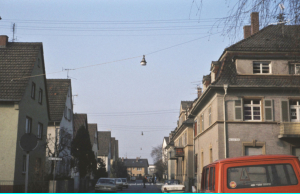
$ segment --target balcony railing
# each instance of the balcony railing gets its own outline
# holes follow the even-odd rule
[[[279,134],[278,138],[300,138],[300,122],[284,122],[286,123],[281,123],[280,126],[280,136]]]
[[[177,148],[179,147],[175,148],[175,156],[178,157],[184,157],[184,152],[183,148]]]

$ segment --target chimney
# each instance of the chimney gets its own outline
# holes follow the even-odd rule
[[[6,48],[6,46],[8,42],[8,36],[4,35],[0,35],[0,48]]]
[[[244,33],[244,39],[245,39],[251,36],[251,26],[249,25],[247,25],[243,27]]]
[[[258,32],[259,30],[259,13],[257,12],[252,12],[251,15],[251,35],[252,35]]]
[[[136,162],[138,162],[139,158],[140,157],[136,157]]]
[[[202,88],[201,87],[197,87],[197,89],[198,99],[202,94]]]
[[[124,157],[122,157],[122,162],[124,162]]]

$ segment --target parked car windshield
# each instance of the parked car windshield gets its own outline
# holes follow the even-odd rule
[[[99,179],[97,183],[106,184],[115,184],[115,180],[113,179]]]
[[[227,187],[231,189],[244,188],[266,187],[271,186],[277,186],[294,185],[299,184],[293,168],[290,164],[271,164],[269,165],[246,166],[238,167],[228,168],[227,173],[228,173],[228,177]]]
[[[171,185],[175,185],[179,184],[179,181],[177,180],[167,180],[166,179],[165,184]]]
[[[123,180],[122,178],[122,182],[126,182],[126,181],[125,177]]]

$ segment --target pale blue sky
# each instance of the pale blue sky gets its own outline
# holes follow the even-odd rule
[[[74,113],[88,113],[88,123],[98,123],[98,130],[104,131],[110,129],[114,137],[119,140],[119,152],[121,157],[133,158],[137,157],[148,158],[150,163],[153,162],[150,154],[152,147],[161,144],[164,136],[168,136],[169,132],[175,128],[179,113],[180,102],[188,100],[193,101],[196,97],[196,84],[191,82],[201,82],[203,75],[209,74],[210,62],[218,59],[225,47],[229,46],[230,41],[226,38],[217,33],[217,28],[213,28],[212,35],[201,39],[197,38],[208,36],[213,23],[219,18],[226,16],[228,9],[223,0],[204,0],[200,20],[197,8],[201,0],[170,0],[166,1],[158,0],[97,0],[71,1],[53,0],[49,1],[37,0],[26,1],[2,0],[0,4],[0,15],[2,19],[0,23],[0,34],[8,35],[12,40],[12,23],[16,24],[16,36],[18,42],[43,42],[47,78],[67,78],[67,71],[54,74],[49,73],[60,71],[64,68],[74,68],[99,64],[102,65],[70,71],[68,75],[72,77],[72,86],[73,94],[79,94],[75,99]],[[145,53],[148,66],[143,67],[139,64]],[[136,57],[138,58],[106,64],[102,63]],[[173,47],[172,46],[187,42],[188,43]],[[242,30],[239,38],[242,38]],[[223,29],[218,27],[219,32]],[[144,135],[140,136],[143,130]]]

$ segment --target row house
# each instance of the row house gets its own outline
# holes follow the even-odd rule
[[[107,173],[109,178],[110,176],[111,169],[110,171],[111,165],[111,132],[109,131],[98,131],[98,142],[99,148],[97,156],[97,160],[101,160],[100,159],[105,163]]]
[[[174,168],[170,171],[175,175],[173,177],[178,180],[183,184],[184,184],[187,192],[191,192],[189,185],[192,183],[194,176],[192,167],[193,165],[193,148],[194,150],[193,143],[193,119],[189,119],[187,114],[188,112],[188,108],[192,105],[193,101],[182,101],[180,107],[180,112],[179,116],[178,125],[172,134],[173,146],[170,146],[168,156],[168,160],[175,160]],[[172,174],[171,176],[170,178],[172,178]]]
[[[56,171],[56,175],[66,177],[71,177],[71,143],[73,139],[73,109],[72,96],[71,79],[47,79],[47,87],[49,103],[50,121],[49,119],[47,130],[46,158],[46,168],[47,172],[51,174],[54,169],[54,160],[48,160],[48,157],[58,157],[63,159],[61,161],[57,161],[55,167]]]
[[[168,154],[166,147],[169,143],[169,137],[165,137],[163,138],[162,151],[162,160],[163,164],[166,164],[167,165],[168,160],[167,156],[168,158],[167,152]],[[167,168],[163,174],[163,179],[168,179],[168,170]]]
[[[210,74],[203,77],[203,92],[200,97],[195,100],[189,111],[188,119],[194,119],[194,171],[197,182],[197,188],[200,188],[200,181],[203,167],[216,160],[241,156],[265,154],[291,154],[300,157],[300,92],[299,88],[300,84],[300,39],[299,35],[300,26],[288,25],[270,25],[259,31],[259,16],[256,12],[251,14],[251,26],[244,26],[244,39],[226,48],[218,60],[211,63]]]
[[[136,178],[140,179],[145,176],[148,175],[148,168],[149,166],[148,159],[142,159],[138,157],[136,159],[122,158],[122,161],[124,165],[127,169],[127,171],[130,177],[136,177]]]
[[[2,156],[0,159],[0,180],[5,180],[5,182],[1,182],[1,187],[6,189],[7,192],[24,192],[24,187],[27,161],[26,158],[26,152],[22,150],[19,144],[21,137],[25,134],[34,134],[38,140],[38,144],[36,148],[29,153],[29,181],[41,180],[44,174],[45,156],[46,155],[44,146],[46,142],[47,127],[49,119],[49,114],[46,83],[44,57],[43,52],[43,47],[42,43],[30,43],[8,42],[8,37],[3,34],[0,38],[0,128],[0,139],[1,145],[0,149]]]

